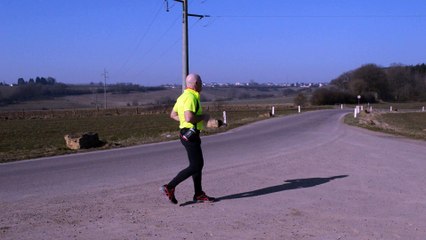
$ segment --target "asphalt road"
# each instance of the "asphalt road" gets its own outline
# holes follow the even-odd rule
[[[210,195],[218,197],[220,201],[206,204],[184,204],[192,198],[192,183],[190,179],[178,186],[176,196],[182,206],[170,204],[159,192],[158,188],[170,180],[176,173],[187,165],[186,153],[178,141],[146,145],[126,148],[32,160],[0,165],[0,239],[426,239],[426,142],[406,139],[347,126],[341,123],[341,117],[349,111],[335,110],[325,110],[266,120],[213,136],[203,137],[203,148],[205,159],[203,180],[204,190]]]

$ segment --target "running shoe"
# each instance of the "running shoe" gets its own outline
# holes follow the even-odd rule
[[[175,190],[175,188],[169,189],[167,185],[168,184],[164,185],[160,188],[161,193],[162,191],[172,203],[176,204],[178,203],[177,199],[176,199],[174,194]]]
[[[199,193],[201,194],[194,195],[194,199],[193,197],[194,202],[214,202],[216,199],[214,197],[210,197],[203,192]]]

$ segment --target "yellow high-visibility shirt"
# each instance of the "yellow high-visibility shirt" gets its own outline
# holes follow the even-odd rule
[[[194,115],[200,115],[202,114],[202,110],[200,102],[200,95],[197,91],[187,88],[189,89],[185,89],[183,93],[179,96],[173,108],[174,111],[178,113],[179,118],[180,122],[179,128],[193,128],[194,124],[191,123],[186,121],[185,120],[184,112],[186,111],[190,111],[194,113],[196,114]],[[198,130],[202,130],[203,128],[203,121],[201,121],[197,123],[196,129]]]

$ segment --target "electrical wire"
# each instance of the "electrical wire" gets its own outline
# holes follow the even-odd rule
[[[150,48],[145,51],[142,55],[148,55],[161,41],[167,34],[179,21],[178,22],[179,17],[178,16],[166,30],[166,31],[162,33],[164,34],[161,34],[159,38],[154,41],[155,42]]]
[[[130,62],[131,58],[133,58],[138,50],[142,44],[142,43],[150,31],[154,22],[156,21],[163,7],[162,4],[161,4],[151,21],[149,23],[146,31],[138,37],[138,40],[133,50],[129,55],[122,65],[119,69],[118,72],[122,72],[128,64]]]
[[[180,40],[180,36],[176,36],[176,39],[167,47],[159,54],[157,54],[152,58],[149,59],[152,60],[148,63],[150,64],[145,67],[142,67],[141,71],[140,72],[135,74],[134,76],[140,76],[142,75],[154,65],[159,63],[160,62],[162,57],[168,53],[169,53],[171,49],[175,48],[176,44],[181,41]],[[177,23],[181,21],[177,20],[182,16],[178,16],[166,30],[166,31],[157,38],[154,44],[149,48],[141,54],[143,55],[141,56],[145,56],[151,53],[158,45],[161,41],[171,30],[176,24]],[[155,20],[156,19],[161,8],[160,8],[156,15],[149,25],[148,29],[143,36],[139,42],[138,41],[137,47],[133,53],[135,53],[138,49],[142,41],[150,30],[152,24]],[[188,28],[191,30],[200,23],[200,22],[202,18],[199,18],[198,20],[191,24],[192,25]],[[175,7],[176,2],[175,2],[170,6],[166,6],[169,11]],[[204,0],[200,2],[205,4],[206,0],[205,0]],[[189,2],[188,5],[192,5],[192,2]],[[129,60],[125,63],[127,64]]]
[[[162,57],[168,53],[171,49],[175,48],[176,44],[180,42],[181,42],[181,38],[177,36],[173,42],[160,53],[161,54],[156,55],[157,58],[150,62],[150,63],[147,67],[143,69],[137,74],[138,76],[144,74],[146,71],[146,69],[151,69],[151,67],[161,61],[161,57]],[[190,25],[192,26],[189,26],[189,30],[191,30],[198,25],[201,20],[201,18],[195,22]],[[172,24],[169,29],[173,26]]]
[[[220,15],[218,16],[212,16],[210,17],[223,18],[425,18],[426,16],[426,15]]]

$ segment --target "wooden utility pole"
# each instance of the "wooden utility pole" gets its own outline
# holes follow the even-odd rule
[[[108,75],[108,73],[105,68],[104,71],[102,75],[104,78],[104,108],[107,109],[107,103],[106,88],[106,83],[107,85],[106,81],[108,77],[107,73]]]
[[[186,89],[186,84],[185,80],[187,76],[189,73],[189,56],[188,29],[188,16],[202,18],[207,17],[209,16],[204,15],[192,14],[188,14],[188,0],[174,0],[174,1],[182,3],[183,7],[182,34],[182,83],[182,92]]]

